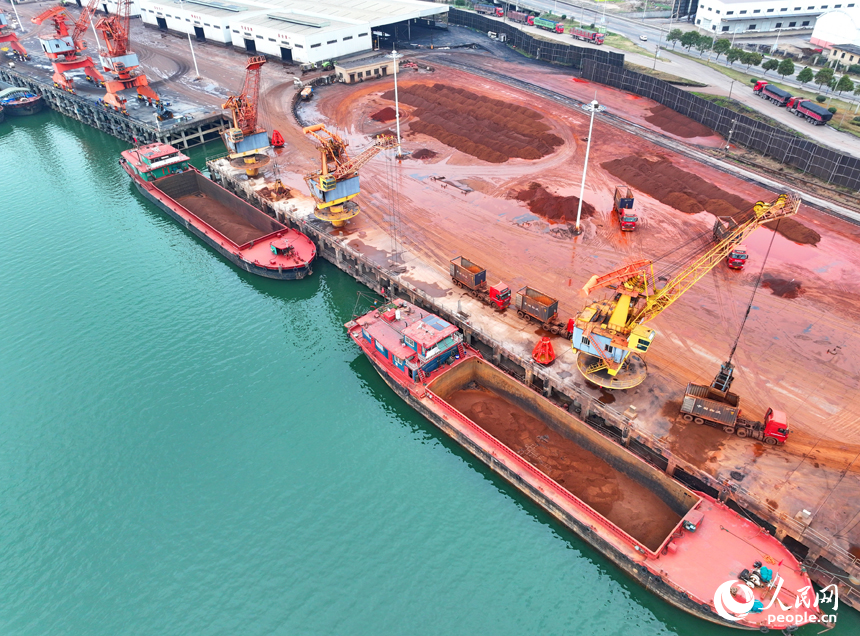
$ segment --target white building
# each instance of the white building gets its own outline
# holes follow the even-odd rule
[[[860,44],[860,7],[851,7],[853,8],[838,9],[827,11],[818,18],[810,40],[812,44],[825,48],[829,48],[839,44]]]
[[[406,36],[415,20],[431,20],[447,11],[447,5],[411,0],[249,0],[236,1],[230,0],[139,0],[143,22],[162,29],[191,34],[199,40],[213,41],[234,46],[250,53],[260,53],[281,58],[286,61],[303,63],[329,60],[373,49],[373,30],[394,31],[388,27],[397,24],[406,24],[406,30],[399,35]]]
[[[783,31],[788,30],[810,30],[814,28],[818,16],[828,10],[846,7],[854,7],[858,0],[788,0],[700,0],[694,23],[701,29],[716,35],[731,33]]]

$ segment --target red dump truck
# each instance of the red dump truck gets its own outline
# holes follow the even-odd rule
[[[686,421],[703,424],[722,429],[726,434],[736,434],[742,438],[750,438],[761,441],[769,445],[784,444],[790,432],[786,413],[769,408],[765,415],[764,422],[749,420],[742,417],[739,405],[739,396],[730,392],[725,393],[707,386],[689,383],[680,410],[682,418]]]
[[[567,338],[571,337],[573,325],[572,319],[565,323],[560,321],[558,315],[558,300],[526,285],[516,293],[514,304],[517,310],[517,316],[528,321],[534,320],[541,323],[542,328],[554,334],[562,335]]]
[[[714,241],[719,242],[723,240],[736,230],[738,226],[736,221],[732,217],[724,216],[719,216],[715,221],[713,232]],[[731,251],[726,258],[727,266],[731,269],[742,270],[748,259],[748,253],[746,247],[736,242]]]
[[[758,96],[774,103],[778,106],[784,107],[792,97],[790,93],[765,81],[761,80],[755,84],[753,90]]]
[[[614,202],[613,213],[617,215],[619,219],[620,225],[622,231],[632,231],[636,229],[638,218],[632,211],[634,202],[634,198],[631,190],[623,186],[616,186],[614,196]]]
[[[534,16],[530,15],[529,13],[513,11],[508,11],[508,17],[511,21],[529,25],[530,26],[534,26]]]
[[[496,16],[499,17],[504,17],[504,13],[503,9],[492,4],[478,4],[474,7],[478,13]]]
[[[486,281],[487,273],[485,269],[463,257],[459,256],[450,261],[450,274],[455,285],[465,288],[470,296],[488,305],[492,305],[498,310],[503,311],[511,304],[511,291],[503,281],[489,287]]]
[[[792,97],[786,105],[787,110],[799,117],[804,117],[806,120],[815,125],[824,125],[832,119],[833,114],[828,110],[822,106],[813,102],[797,97]]]
[[[603,44],[604,40],[604,34],[598,32],[576,27],[572,27],[569,32],[573,37],[575,39],[587,41],[597,44]]]

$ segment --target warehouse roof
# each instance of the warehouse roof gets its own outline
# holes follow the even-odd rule
[[[160,0],[158,4],[166,10],[177,10],[198,13],[212,17],[218,17],[241,16],[243,12],[263,10],[263,7],[230,0],[186,0],[184,3],[177,0]],[[151,0],[142,4],[150,5],[155,0]]]
[[[265,4],[289,12],[355,24],[368,24],[374,26],[392,23],[425,16],[433,15],[447,11],[449,6],[415,0],[323,0],[319,1],[305,0],[259,0]]]
[[[292,12],[274,12],[270,13],[254,15],[237,21],[245,25],[266,27],[275,30],[294,34],[309,35],[318,34],[324,31],[331,31],[352,26],[348,23],[328,19],[304,15]]]

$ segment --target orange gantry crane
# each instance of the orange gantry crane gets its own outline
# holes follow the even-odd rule
[[[242,90],[238,95],[231,95],[221,108],[232,111],[233,126],[222,133],[222,137],[227,148],[231,166],[244,169],[249,177],[256,177],[260,168],[268,164],[271,159],[266,153],[270,145],[268,135],[265,129],[258,125],[258,105],[261,69],[266,62],[265,56],[254,56],[249,58],[246,64],[246,73]]]
[[[0,9],[0,44],[6,44],[23,57],[27,58],[27,51],[18,40],[17,35],[9,26],[7,15]]]
[[[62,6],[55,6],[45,11],[31,20],[34,24],[41,25],[46,22],[52,22],[54,32],[51,36],[39,37],[40,44],[51,62],[54,69],[53,79],[55,86],[60,87],[70,92],[74,92],[73,80],[64,74],[69,71],[80,68],[84,69],[89,80],[99,83],[103,81],[102,75],[95,69],[95,65],[90,57],[82,54],[88,46],[83,38],[88,23],[96,8],[98,0],[91,0],[83,9],[77,21],[73,23],[71,33],[68,24],[71,20]]]
[[[136,88],[139,96],[157,104],[159,99],[156,93],[149,87],[147,78],[139,69],[140,63],[137,55],[129,49],[130,4],[130,0],[118,0],[116,13],[100,18],[95,25],[95,29],[101,33],[104,40],[104,46],[98,51],[103,71],[111,74],[113,78],[104,82],[107,93],[104,102],[118,110],[124,110],[126,101],[119,93],[125,89]]]
[[[305,179],[316,202],[315,216],[322,220],[331,222],[334,227],[341,227],[360,212],[359,206],[351,200],[360,193],[358,169],[382,150],[397,147],[396,139],[389,136],[378,136],[370,147],[354,158],[350,158],[346,150],[348,143],[338,135],[327,130],[324,125],[318,124],[303,128],[304,133],[310,135],[318,142],[321,159],[321,167],[319,171],[307,175]]]

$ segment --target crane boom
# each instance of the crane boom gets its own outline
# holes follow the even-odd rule
[[[235,129],[241,130],[242,134],[246,136],[256,132],[258,115],[258,103],[261,69],[267,59],[263,56],[251,56],[246,63],[246,73],[242,90],[239,95],[231,95],[221,108],[232,111]]]

